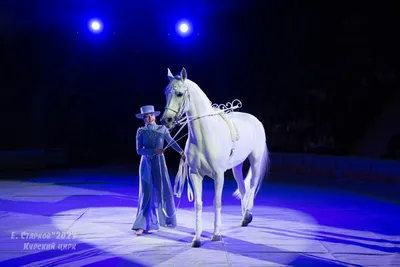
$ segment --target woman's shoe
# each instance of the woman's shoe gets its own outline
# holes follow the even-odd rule
[[[162,227],[169,228],[175,228],[176,226],[177,225],[169,224],[166,224],[162,225]]]
[[[137,235],[141,235],[145,232],[144,231],[143,229],[139,229],[134,233]]]

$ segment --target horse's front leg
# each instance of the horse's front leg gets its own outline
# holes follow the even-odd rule
[[[221,225],[221,216],[222,198],[222,194],[224,182],[224,175],[223,173],[219,173],[214,179],[215,190],[214,209],[215,207],[214,226],[214,232],[211,240],[214,241],[220,241],[221,239],[220,229]]]
[[[194,204],[196,215],[196,223],[195,236],[192,242],[192,247],[200,247],[201,245],[202,222],[202,204],[203,206],[202,199],[202,185],[203,177],[198,174],[194,173],[191,173],[191,179],[194,189]]]

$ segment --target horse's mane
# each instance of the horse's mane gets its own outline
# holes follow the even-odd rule
[[[188,79],[185,81],[188,83],[188,87],[191,94],[193,93],[198,95],[195,97],[200,97],[206,101],[208,103],[209,107],[209,108],[213,109],[212,104],[212,103],[208,97],[201,89],[196,83]]]
[[[211,110],[215,110],[215,107],[213,107],[212,103],[207,96],[196,83],[188,79],[187,78],[185,82],[186,82],[188,86],[188,90],[191,96],[197,99],[202,99],[206,103],[205,106],[205,107],[210,109]],[[170,93],[169,92],[172,88],[169,83],[169,85],[164,89],[164,93],[166,94]],[[173,78],[179,80],[181,79],[179,75],[177,75]]]

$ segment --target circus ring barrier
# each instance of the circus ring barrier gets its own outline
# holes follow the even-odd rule
[[[346,179],[377,182],[388,183],[400,183],[400,161],[350,157],[345,157],[325,155],[301,154],[273,153],[271,155],[271,172],[281,174],[297,174],[323,178],[342,179]]]

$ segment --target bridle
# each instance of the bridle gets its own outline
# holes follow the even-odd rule
[[[184,81],[185,87],[186,87],[182,97],[184,98],[184,99],[178,109],[179,110],[176,110],[166,106],[164,109],[165,110],[169,110],[175,113],[174,120],[174,124],[172,128],[182,124],[183,118],[185,114],[187,108],[190,102],[190,95],[188,87]],[[172,93],[177,90],[175,89],[170,89],[168,93]]]
[[[190,102],[190,96],[188,87],[186,83],[184,83],[186,87],[182,97],[184,98],[181,104],[177,110],[170,108],[166,106],[163,110],[169,110],[175,113],[174,122],[173,128],[180,125],[180,128],[172,139],[164,149],[165,151],[169,147],[175,142],[175,143],[187,135],[189,134],[187,133],[177,140],[175,140],[176,137],[189,121],[185,117],[185,111]],[[174,194],[180,199],[177,206],[176,211],[180,204],[181,197],[181,193],[182,193],[185,180],[187,180],[187,192],[188,200],[192,203],[194,195],[192,187],[190,186],[189,179],[188,165],[186,161],[181,160],[178,172],[175,178],[174,189]],[[175,89],[170,89],[168,93],[174,93]],[[167,216],[166,212],[162,206],[163,213]]]

